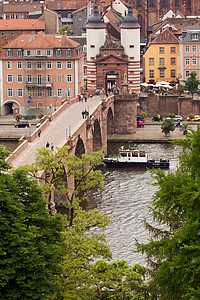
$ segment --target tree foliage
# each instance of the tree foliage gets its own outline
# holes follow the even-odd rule
[[[71,35],[72,31],[73,30],[70,30],[68,25],[65,25],[58,30],[59,34],[66,35],[64,34]]]
[[[194,92],[195,94],[198,90],[199,79],[198,81],[197,77],[197,73],[194,71],[193,71],[189,74],[191,75],[187,78],[188,79],[184,81],[185,83],[185,90],[187,90],[191,92],[193,98]]]
[[[28,167],[28,168],[33,176],[39,179],[44,179],[43,189],[48,195],[48,201],[51,202],[51,193],[52,189],[56,193],[64,196],[64,204],[69,210],[69,225],[72,226],[76,211],[80,208],[80,204],[83,200],[87,200],[91,192],[98,188],[103,188],[103,176],[101,171],[94,168],[103,163],[102,162],[103,156],[102,151],[98,152],[94,152],[90,155],[83,154],[80,158],[75,155],[68,153],[69,147],[58,148],[54,153],[44,147],[37,150],[35,163]],[[45,171],[48,176],[41,177],[41,171]]]
[[[174,131],[175,129],[175,124],[173,120],[169,119],[165,119],[162,124],[161,127],[163,133],[165,134],[169,134],[169,133]]]
[[[0,188],[1,192],[0,205],[0,233],[1,237],[0,244],[0,299],[5,300],[16,300],[21,299],[25,300],[36,299],[40,300],[45,299],[54,293],[57,286],[58,278],[61,274],[60,264],[62,260],[64,246],[62,234],[63,228],[63,224],[59,215],[51,217],[46,207],[46,203],[43,198],[42,190],[35,179],[28,177],[27,172],[18,169],[8,172],[9,164],[5,162],[5,158],[9,155],[5,148],[0,146]]]
[[[138,244],[138,250],[146,254],[150,269],[153,281],[157,286],[160,299],[191,299],[196,300],[200,298],[200,204],[200,129],[198,125],[196,132],[190,129],[185,140],[179,140],[176,143],[184,148],[180,156],[180,163],[175,173],[171,173],[165,174],[161,169],[152,173],[156,180],[155,184],[158,189],[153,198],[152,205],[152,214],[158,225],[157,227],[146,223],[146,226],[152,234],[152,238],[148,244]]]

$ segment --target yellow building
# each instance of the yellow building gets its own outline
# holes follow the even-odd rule
[[[148,48],[143,57],[143,69],[144,78],[146,83],[151,83],[155,82],[164,81],[168,82],[174,85],[178,79],[179,75],[179,41],[169,29],[167,29],[160,33],[150,44]]]

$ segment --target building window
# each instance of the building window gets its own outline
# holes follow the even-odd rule
[[[37,69],[42,69],[42,62],[37,62]]]
[[[160,72],[160,77],[164,77],[164,70],[159,70]]]
[[[46,65],[47,70],[48,69],[52,69],[52,62],[47,62]]]
[[[134,48],[134,45],[129,45],[129,48]]]
[[[73,56],[73,49],[67,49],[66,52],[66,56],[69,57]]]
[[[27,50],[26,53],[27,56],[31,56],[32,55],[32,51],[31,50]]]
[[[164,65],[164,58],[160,58],[160,65]]]
[[[47,97],[52,97],[53,95],[53,90],[50,88],[48,88],[47,91]]]
[[[149,3],[149,7],[155,7],[155,0],[150,0]]]
[[[107,56],[107,52],[102,53],[105,55],[103,56]]]
[[[94,57],[90,57],[91,60],[94,60],[96,58]],[[104,63],[104,65],[105,65],[105,64]]]
[[[6,61],[6,69],[12,69],[12,62],[8,61],[7,63]]]
[[[13,81],[13,75],[7,75],[7,81],[8,83],[12,83]]]
[[[22,69],[22,62],[17,62],[17,69]]]
[[[72,97],[72,89],[66,89],[66,97]]]
[[[55,52],[55,56],[58,57],[62,57],[63,55],[62,49],[56,49]]]
[[[185,52],[188,53],[190,52],[190,47],[191,46],[187,45],[185,47]]]
[[[17,89],[17,96],[19,97],[23,97],[23,90],[21,89]]]
[[[8,89],[7,90],[7,96],[9,97],[13,97],[13,90],[14,89],[10,88]]]
[[[37,97],[42,97],[43,96],[42,89],[40,88],[38,89],[37,90]]]
[[[171,58],[171,65],[175,65],[175,58]]]
[[[52,51],[50,50],[46,50],[46,55],[48,56],[52,56]]]
[[[38,56],[42,56],[42,51],[40,50],[36,50],[36,55]]]
[[[166,0],[162,0],[162,7],[167,7],[168,5],[168,1]]]
[[[142,1],[141,0],[137,0],[137,7],[142,7]]]
[[[6,33],[2,32],[2,36],[5,36],[5,34]]]
[[[13,50],[9,49],[7,50],[6,51],[6,57],[13,57]]]
[[[149,76],[150,78],[154,78],[154,70],[150,70],[149,72]]]
[[[185,65],[190,65],[190,60],[191,59],[187,58],[185,60]]]
[[[180,0],[175,0],[175,6],[180,6]]]
[[[149,58],[149,65],[154,65],[154,58]]]
[[[11,19],[14,19],[14,14],[11,14]]]
[[[191,36],[192,40],[198,40],[198,34],[197,33],[193,33]]]
[[[67,77],[67,82],[72,82],[72,75],[68,74]]]
[[[28,62],[26,63],[27,69],[32,69],[32,62]]]
[[[23,55],[23,51],[21,49],[17,49],[16,52],[16,56],[18,57],[22,57]]]
[[[52,75],[46,75],[46,82],[48,83],[52,83]]]
[[[171,70],[171,77],[176,77],[176,73],[175,70]]]
[[[56,68],[58,69],[62,69],[62,62],[56,62]]]
[[[176,48],[175,47],[171,47],[171,53],[176,53]]]
[[[63,75],[59,74],[57,76],[57,81],[58,83],[62,83],[62,76]]]
[[[95,48],[95,45],[90,45],[90,48]]]
[[[118,50],[116,53],[116,56],[120,56],[120,52]]]
[[[32,75],[27,75],[27,82],[30,83],[32,82]]]
[[[72,69],[72,62],[67,62],[67,69]]]
[[[196,57],[193,57],[192,60],[192,65],[196,65],[197,64],[197,60]]]
[[[190,75],[190,71],[188,70],[186,70],[185,75],[185,76],[187,79]]]
[[[160,54],[164,54],[164,47],[159,47],[159,52]]]
[[[57,89],[57,95],[58,97],[62,97],[62,89]]]
[[[192,52],[195,53],[196,53],[197,50],[196,45],[192,45]]]
[[[17,75],[17,82],[19,83],[23,82],[23,76],[21,75]]]

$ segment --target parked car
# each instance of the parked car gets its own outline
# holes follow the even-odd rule
[[[162,115],[156,115],[158,116],[154,116],[152,119],[152,121],[162,121]]]
[[[143,117],[139,115],[137,117],[137,121],[143,121]]]
[[[187,121],[192,121],[190,120],[195,121],[200,121],[200,116],[198,116],[196,115],[194,119],[190,119],[188,116]]]
[[[137,128],[145,127],[144,126],[144,122],[140,120],[138,121],[137,122]]]
[[[175,115],[175,117],[173,118],[175,122],[182,121],[183,119],[184,118],[180,115]]]
[[[14,126],[18,128],[22,128],[29,127],[29,125],[28,121],[20,121],[20,122],[15,124]]]

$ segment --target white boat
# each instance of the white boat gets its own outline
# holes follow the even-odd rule
[[[125,150],[123,145],[118,151],[118,156],[116,157],[108,158],[104,158],[104,163],[105,163],[107,167],[118,168],[155,168],[168,169],[169,167],[169,160],[165,159],[161,159],[157,160],[154,159],[150,160],[148,158],[148,153],[144,150],[139,150],[131,148]]]

